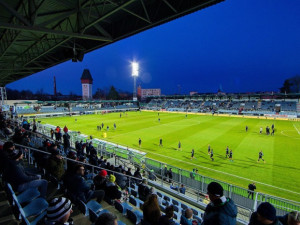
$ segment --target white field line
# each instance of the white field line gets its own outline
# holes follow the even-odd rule
[[[295,125],[294,123],[293,125],[294,127],[300,136],[300,132]]]
[[[195,164],[185,161],[174,158],[171,159],[188,164],[199,167],[204,169],[213,171],[219,173],[224,174],[228,176],[235,177],[240,179],[247,180],[247,181],[251,180],[255,183],[257,183],[270,187],[281,190],[295,194],[300,195],[300,193],[298,192],[296,192],[282,188],[267,184],[262,182],[256,181],[252,179],[242,177],[228,173],[221,171],[213,169],[206,167],[198,165],[200,164]],[[166,158],[171,158],[169,157],[161,154],[150,152],[148,153],[153,154]]]

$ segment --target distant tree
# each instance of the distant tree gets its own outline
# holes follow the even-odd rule
[[[119,94],[116,90],[114,86],[111,86],[110,90],[108,94],[107,99],[112,100],[118,100],[119,98]]]
[[[280,88],[280,92],[283,93],[290,93],[291,92],[290,89],[291,83],[290,85],[289,79],[286,79],[283,84],[284,85]]]
[[[300,75],[297,75],[295,76],[285,80],[282,87],[280,88],[280,92],[283,93],[299,93],[300,91]]]
[[[99,88],[97,88],[97,89],[94,95],[93,94],[93,99],[101,99],[105,98],[105,91]]]

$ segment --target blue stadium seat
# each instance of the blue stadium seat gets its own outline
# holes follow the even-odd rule
[[[98,211],[97,213],[92,210],[93,209],[88,209],[90,221],[93,223],[94,223],[101,214],[105,213],[109,213],[109,211],[105,209]]]
[[[102,208],[101,204],[94,200],[90,200],[86,205],[83,201],[79,200],[78,203],[79,204],[78,207],[82,213],[86,216],[90,215],[89,214],[89,209],[96,213],[97,214],[99,213]]]
[[[29,188],[17,196],[16,197],[19,203],[21,204],[30,202],[35,199],[39,197],[40,196],[40,192],[35,188]],[[10,184],[8,183],[7,182],[7,187],[9,192],[9,196],[10,195],[16,194],[15,193],[12,188]]]
[[[127,216],[130,221],[134,224],[139,224],[137,223],[138,219],[135,213],[129,209],[127,209]]]
[[[120,203],[117,201],[115,201],[115,207],[118,211],[124,215],[126,214],[126,210],[128,209],[132,210],[132,207],[128,204],[126,202]]]

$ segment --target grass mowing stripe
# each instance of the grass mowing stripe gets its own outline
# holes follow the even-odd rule
[[[161,123],[158,123],[158,115],[154,112],[129,112],[127,116],[119,117],[119,113],[114,113],[103,115],[89,115],[77,117],[77,123],[75,117],[49,118],[41,119],[43,123],[47,123],[62,126],[67,125],[70,130],[79,130],[83,133],[101,139],[104,131],[97,131],[96,126],[103,122],[111,127],[107,134],[106,140],[147,152],[149,157],[187,170],[191,170],[199,165],[204,168],[198,171],[204,175],[247,188],[248,183],[253,180],[270,185],[269,186],[257,185],[257,191],[267,193],[281,197],[295,200],[299,199],[300,188],[297,183],[300,179],[300,169],[298,165],[300,158],[300,144],[297,140],[299,135],[295,127],[299,130],[299,123],[293,121],[269,120],[229,117],[223,117],[199,115],[189,115],[185,119],[185,114],[171,113],[160,113]],[[234,163],[225,159],[225,149],[228,144],[233,150]],[[213,147],[216,161],[212,162],[207,154],[207,147],[208,143]],[[270,126],[274,123],[276,131],[274,137],[265,134],[265,127]],[[267,163],[257,163],[258,153],[261,148],[264,152]],[[183,151],[175,151],[179,140],[182,142]],[[194,147],[196,159],[191,162],[190,153]],[[138,137],[142,137],[142,148],[138,148]],[[164,147],[159,147],[158,143],[161,136],[163,140]],[[114,122],[118,125],[116,130],[111,129]],[[263,126],[263,134],[259,134],[259,128]],[[245,125],[249,126],[249,132],[245,132]],[[282,189],[287,189],[293,192],[286,192]],[[242,177],[250,180],[236,178]],[[235,175],[229,177],[227,174]],[[271,186],[281,188],[280,190]],[[215,172],[220,171],[226,174]]]

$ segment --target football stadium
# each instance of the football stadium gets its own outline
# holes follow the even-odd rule
[[[282,88],[275,87],[280,91],[268,91],[267,84],[278,85],[276,78],[259,76],[252,79],[257,86],[267,88],[259,91],[248,91],[247,86],[239,85],[246,78],[242,76],[226,83],[240,88],[243,92],[224,92],[221,85],[216,93],[192,91],[189,87],[189,94],[182,90],[181,84],[173,85],[177,87],[176,94],[164,94],[160,88],[142,88],[140,82],[148,86],[151,80],[138,60],[129,60],[128,65],[131,92],[118,90],[112,85],[109,91],[99,89],[99,74],[92,73],[90,69],[75,66],[73,72],[67,68],[64,75],[69,79],[61,85],[62,89],[72,86],[69,96],[58,92],[55,75],[53,85],[53,95],[44,93],[42,87],[43,77],[34,81],[38,91],[24,90],[30,85],[26,79],[32,75],[39,76],[50,69],[69,63],[80,63],[97,49],[103,55],[107,46],[112,46],[123,40],[150,30],[165,29],[162,25],[190,16],[189,14],[206,12],[211,9],[226,10],[226,0],[150,0],[80,0],[76,1],[38,0],[0,0],[0,82],[1,100],[0,123],[0,186],[1,196],[0,225],[35,224],[132,225],[180,225],[247,225],[265,224],[288,225],[300,224],[300,175],[299,171],[300,147],[300,77],[296,76],[285,80]],[[102,75],[101,81],[111,77],[114,86],[125,81],[115,70],[104,68],[109,75]],[[183,84],[205,82],[205,80],[223,79],[223,74],[218,77],[200,75],[201,80],[182,80]],[[170,71],[155,85],[167,83],[166,90],[175,77]],[[21,82],[21,91],[9,89],[16,82]],[[159,69],[164,70],[167,64],[177,64],[166,60]],[[90,61],[93,67],[101,67],[101,62]],[[291,61],[278,63],[286,69]],[[72,79],[74,70],[81,80]],[[179,54],[184,65],[185,54]],[[80,86],[80,95],[74,94]],[[47,87],[53,84],[47,80]],[[156,43],[159,49],[163,44]]]

